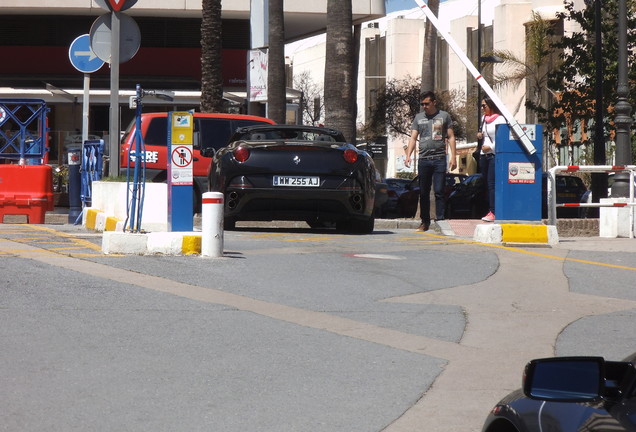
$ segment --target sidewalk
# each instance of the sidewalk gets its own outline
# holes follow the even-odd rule
[[[560,238],[581,237],[598,237],[598,219],[557,219],[557,228]],[[443,232],[443,234],[460,237],[472,237],[476,226],[480,224],[487,224],[481,220],[467,219],[455,219],[447,221],[450,226],[450,232]],[[420,222],[414,219],[376,219],[375,224],[375,230],[390,229],[411,229],[415,230],[419,226]],[[61,207],[52,212],[46,212],[45,223],[54,225],[63,224],[69,224],[68,215],[68,208]],[[263,226],[279,228],[285,227],[302,228],[306,227],[305,222],[272,221],[274,222],[253,222],[245,223],[245,226]],[[21,216],[6,216],[5,223],[26,223],[25,217]],[[201,225],[201,219],[200,215],[194,215],[194,226],[200,229]],[[238,226],[243,225],[239,221]]]

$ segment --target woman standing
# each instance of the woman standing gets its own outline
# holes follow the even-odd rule
[[[488,222],[494,222],[495,218],[495,159],[496,147],[495,138],[497,125],[506,123],[505,119],[498,108],[489,97],[485,97],[482,101],[481,106],[484,112],[481,129],[477,135],[478,139],[483,140],[480,156],[480,160],[479,164],[483,179],[486,185],[489,205],[489,211],[481,220]]]

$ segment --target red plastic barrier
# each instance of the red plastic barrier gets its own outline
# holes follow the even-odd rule
[[[45,213],[54,209],[52,177],[52,168],[47,165],[0,165],[0,223],[4,223],[4,215],[26,215],[30,224],[43,224],[45,219]]]

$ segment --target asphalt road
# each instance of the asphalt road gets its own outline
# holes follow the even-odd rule
[[[0,431],[36,431],[340,431],[479,431],[489,409],[503,396],[520,385],[522,366],[532,358],[559,355],[602,355],[617,360],[636,350],[633,339],[636,310],[636,241],[627,239],[574,238],[553,247],[521,249],[473,243],[469,239],[395,229],[359,236],[295,229],[248,229],[225,233],[225,257],[212,259],[195,256],[102,256],[99,235],[70,225],[0,225],[0,363]]]

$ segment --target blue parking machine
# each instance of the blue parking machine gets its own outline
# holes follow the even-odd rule
[[[495,166],[496,174],[495,197],[495,208],[496,222],[512,222],[541,221],[542,171],[542,125],[521,125],[536,149],[536,154],[529,154],[509,126],[506,124],[497,126],[496,137],[496,155]]]

